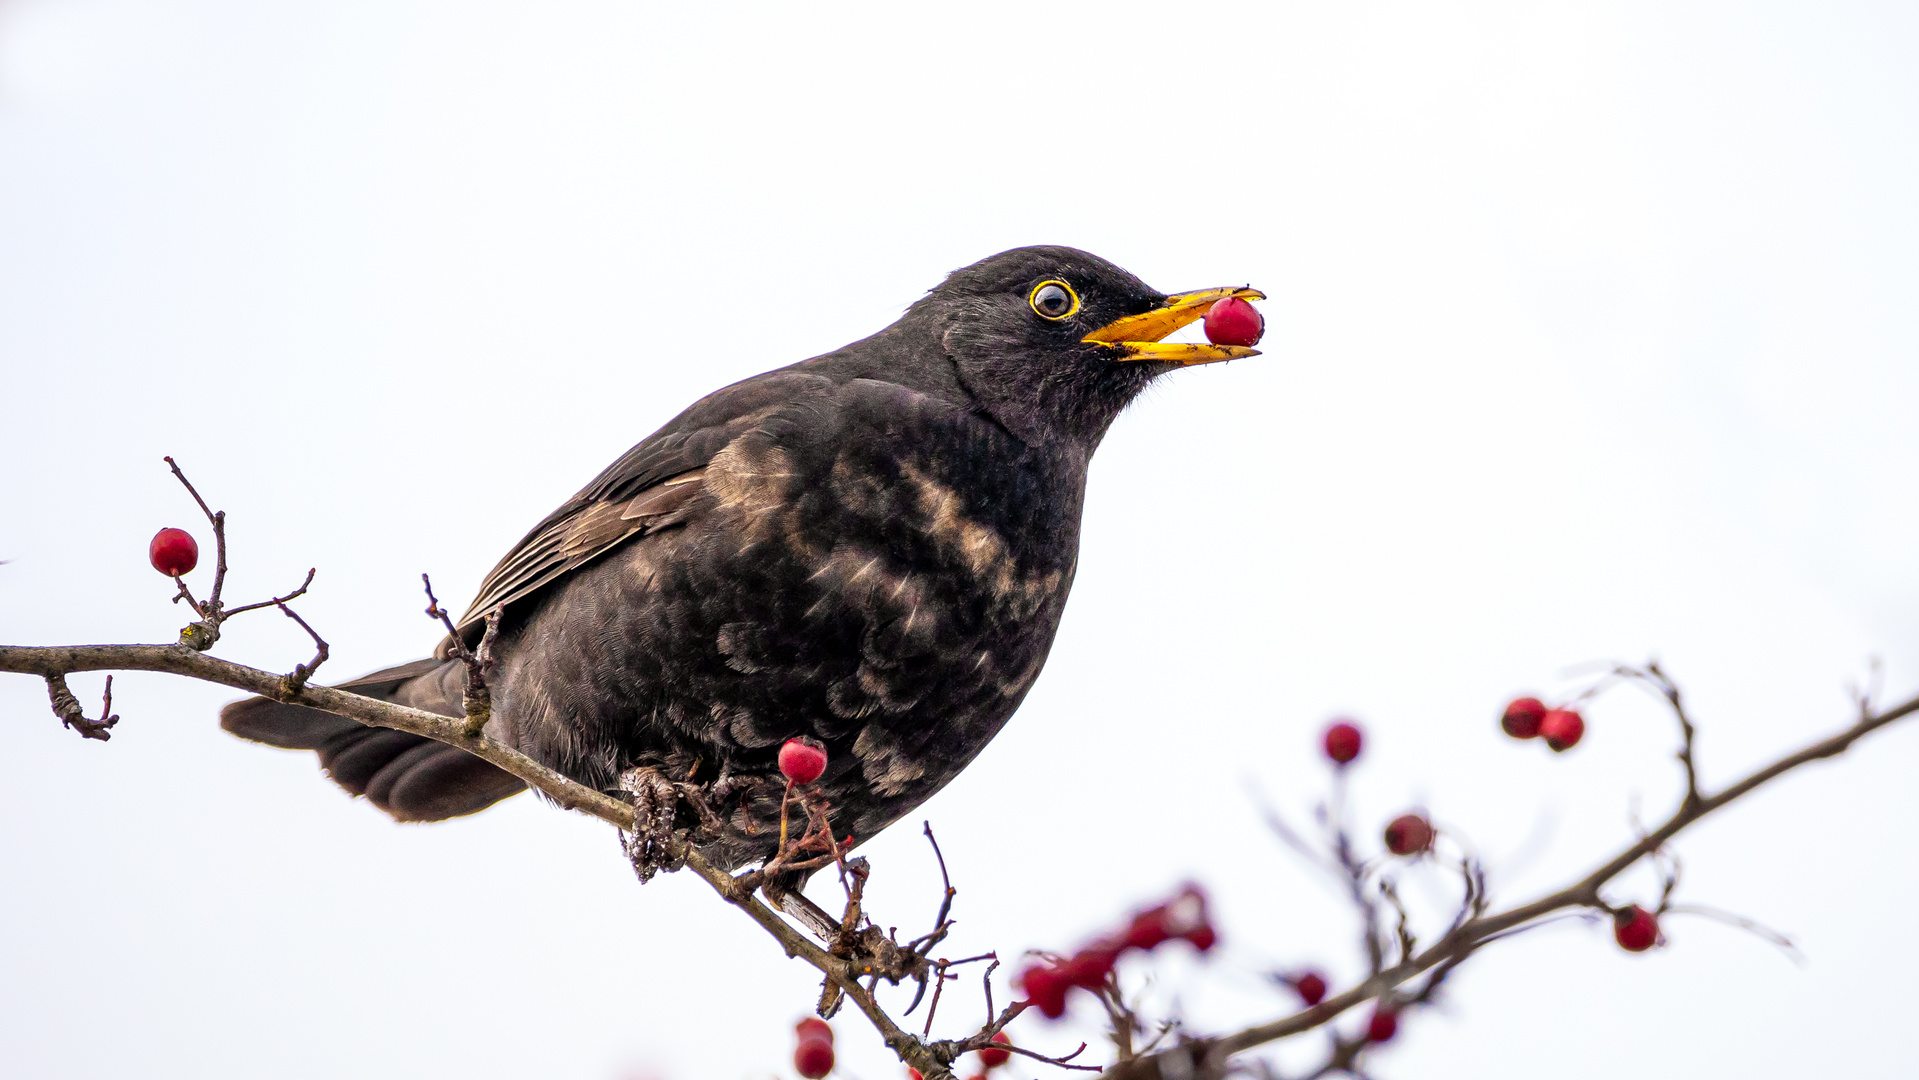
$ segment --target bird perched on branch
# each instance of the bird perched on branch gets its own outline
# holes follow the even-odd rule
[[[775,758],[786,739],[809,736],[827,747],[829,764],[819,782],[837,832],[863,842],[941,789],[998,733],[1032,686],[1050,649],[1075,572],[1088,462],[1112,421],[1151,381],[1178,367],[1256,355],[1250,347],[1161,341],[1226,297],[1263,298],[1245,287],[1164,295],[1112,263],[1068,247],[1030,247],[1003,252],[954,273],[875,336],[715,391],[633,448],[538,525],[489,574],[455,632],[472,643],[497,609],[488,735],[590,786],[612,791],[632,769],[704,794],[724,826],[703,835],[701,852],[730,870],[775,853],[781,783]],[[257,697],[226,706],[221,724],[234,734],[278,746],[316,750],[332,779],[402,821],[432,821],[473,813],[523,788],[519,779],[449,745]],[[459,717],[468,669],[449,655],[450,639],[433,658],[379,672],[345,685],[348,690]]]

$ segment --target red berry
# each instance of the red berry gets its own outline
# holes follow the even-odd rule
[[[197,564],[198,544],[188,532],[175,528],[164,528],[155,534],[149,545],[149,556],[151,565],[164,575],[177,578],[193,570]]]
[[[1585,725],[1582,717],[1575,711],[1567,709],[1553,709],[1546,712],[1540,722],[1539,734],[1554,752],[1564,752],[1578,743],[1583,735]]]
[[[792,783],[803,786],[812,783],[822,775],[827,763],[827,754],[823,747],[809,739],[797,738],[787,740],[781,748],[778,757],[780,771]]]
[[[1166,908],[1158,907],[1137,914],[1130,924],[1123,940],[1124,946],[1144,950],[1150,950],[1170,939],[1173,935],[1168,929]]]
[[[1368,1040],[1375,1043],[1389,1042],[1397,1033],[1397,1019],[1395,1010],[1382,1006],[1375,1011],[1368,1022],[1367,1033]]]
[[[1539,699],[1532,697],[1521,697],[1511,702],[1506,708],[1501,719],[1501,726],[1507,734],[1517,739],[1529,739],[1538,735],[1541,721],[1548,711]]]
[[[832,1044],[824,1039],[801,1039],[794,1053],[794,1066],[797,1072],[808,1080],[818,1080],[833,1070],[835,1054]]]
[[[1077,986],[1090,990],[1096,990],[1104,984],[1118,957],[1119,948],[1117,944],[1101,941],[1088,946],[1069,959],[1060,967],[1059,972],[1068,985]]]
[[[1324,733],[1324,751],[1329,759],[1341,766],[1347,765],[1359,756],[1363,742],[1362,733],[1356,725],[1348,721],[1337,721],[1329,726]]]
[[[1236,297],[1228,297],[1213,303],[1204,318],[1204,328],[1208,341],[1217,345],[1248,346],[1257,345],[1264,333],[1264,317],[1249,301]]]
[[[984,1068],[991,1069],[1007,1063],[1011,1056],[1011,1052],[1007,1050],[989,1047],[976,1052]],[[995,1043],[1010,1044],[1010,1040],[1003,1031],[997,1033],[992,1037]]]
[[[1636,905],[1615,913],[1615,938],[1620,947],[1630,952],[1643,952],[1654,946],[1660,937],[1656,915]]]
[[[1065,997],[1070,985],[1057,969],[1049,965],[1039,965],[1027,969],[1020,977],[1019,982],[1029,1001],[1048,1019],[1057,1019],[1065,1013]]]
[[[1307,1006],[1315,1006],[1323,999],[1327,988],[1325,980],[1319,973],[1309,971],[1298,976],[1292,980],[1293,987]]]
[[[1417,814],[1409,813],[1395,819],[1387,825],[1384,831],[1384,837],[1387,848],[1395,855],[1408,856],[1420,854],[1431,849],[1435,836],[1435,831],[1429,821]]]
[[[834,1033],[832,1028],[823,1020],[817,1017],[807,1017],[798,1022],[795,1026],[796,1034],[799,1040],[816,1039],[823,1040],[830,1044],[834,1041]]]

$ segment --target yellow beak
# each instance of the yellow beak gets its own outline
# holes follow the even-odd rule
[[[1161,339],[1204,316],[1215,302],[1230,297],[1251,301],[1265,299],[1264,293],[1249,287],[1219,287],[1170,296],[1158,307],[1144,313],[1123,317],[1082,338],[1083,342],[1106,345],[1122,352],[1113,359],[1131,361],[1154,361],[1188,366],[1259,355],[1259,351],[1250,347],[1189,343],[1164,343]]]

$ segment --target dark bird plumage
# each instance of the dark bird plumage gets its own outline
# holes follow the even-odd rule
[[[674,780],[721,784],[726,833],[704,850],[731,868],[772,854],[778,811],[777,748],[800,734],[823,741],[831,759],[821,783],[838,829],[864,841],[947,784],[1006,722],[1040,674],[1074,577],[1088,461],[1110,424],[1150,381],[1177,365],[1251,354],[1251,349],[1147,344],[1200,314],[1225,289],[1169,298],[1111,263],[1067,247],[1009,250],[954,273],[885,330],[836,351],[739,382],[707,396],[631,450],[531,531],[486,578],[459,631],[475,639],[489,610],[502,608],[489,735],[595,788],[615,789],[623,770],[645,765]],[[401,820],[436,820],[473,812],[520,789],[518,780],[451,747],[262,698],[227,706],[221,723],[235,734],[284,747],[316,749],[333,779]],[[460,715],[464,670],[456,661],[426,660],[371,675],[348,688],[449,715]]]

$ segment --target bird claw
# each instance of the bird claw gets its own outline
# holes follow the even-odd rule
[[[621,789],[631,795],[636,807],[634,829],[630,834],[623,834],[624,850],[642,884],[648,881],[658,872],[679,870],[684,864],[684,859],[673,857],[675,819],[680,795],[673,784],[653,768],[637,767],[625,771],[620,778]]]

